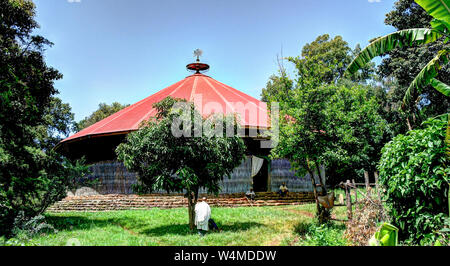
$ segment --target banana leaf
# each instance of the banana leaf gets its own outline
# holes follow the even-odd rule
[[[446,25],[450,25],[450,0],[415,0],[415,2],[421,6],[429,14],[435,19],[443,21]]]
[[[437,90],[443,94],[448,97],[450,97],[450,86],[436,79],[432,79],[431,81],[431,85]]]
[[[411,99],[412,94],[416,90],[420,93],[423,88],[427,85],[431,83],[432,86],[445,95],[449,97],[449,89],[447,85],[435,79],[434,79],[438,74],[439,70],[441,69],[443,65],[447,64],[449,60],[449,50],[441,50],[419,73],[412,82],[407,90],[404,98],[402,103],[407,104]]]
[[[352,74],[356,73],[356,72],[375,57],[386,53],[396,48],[401,48],[406,46],[410,46],[424,44],[433,42],[440,38],[442,34],[435,30],[426,28],[419,28],[415,29],[409,29],[398,31],[376,39],[372,42],[364,49],[358,54],[356,58],[352,61],[347,69],[347,73]]]
[[[442,20],[434,19],[429,23],[431,24],[432,28],[440,32],[444,33],[448,33],[450,30],[450,24]]]

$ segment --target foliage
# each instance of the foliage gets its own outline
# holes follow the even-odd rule
[[[290,97],[290,101],[280,103],[281,109],[281,115],[284,119],[280,125],[280,137],[279,144],[273,151],[275,157],[282,157],[290,159],[296,171],[307,170],[312,177],[318,165],[326,165],[329,170],[327,184],[331,185],[339,183],[344,178],[363,176],[364,170],[375,170],[375,162],[378,161],[379,152],[390,137],[390,127],[377,111],[379,107],[374,97],[369,95],[368,90],[361,86],[348,87],[341,85],[329,85],[312,88],[293,90]]]
[[[433,117],[449,111],[449,99],[442,96],[441,92],[447,89],[442,85],[450,83],[450,74],[447,62],[449,45],[445,40],[448,35],[448,29],[444,27],[445,23],[436,22],[448,20],[449,12],[445,11],[444,2],[448,4],[448,0],[442,1],[400,0],[395,3],[395,9],[386,16],[385,23],[396,28],[399,31],[383,37],[372,40],[370,45],[357,56],[349,67],[349,73],[353,72],[376,56],[388,55],[382,62],[379,68],[379,73],[382,79],[395,79],[395,82],[384,88],[388,91],[388,98],[384,105],[399,107],[403,104],[404,109],[409,113],[394,110],[390,111],[398,125],[405,122],[409,130],[418,126],[429,117]],[[406,132],[405,128],[399,127],[396,131],[402,133]],[[439,14],[447,12],[447,17]]]
[[[444,246],[442,245],[450,246],[450,217],[448,217],[444,220],[444,224],[443,228],[438,231],[437,235],[437,239],[434,245],[437,246]]]
[[[347,42],[340,36],[336,36],[332,38],[327,34],[318,36],[313,42],[307,44],[302,48],[301,55],[296,57],[288,57],[287,60],[294,65],[297,78],[296,82],[290,79],[283,64],[284,57],[279,62],[280,68],[279,75],[272,75],[269,80],[265,88],[262,89],[262,101],[267,102],[285,102],[289,100],[289,91],[305,87],[317,86],[327,84],[333,84],[342,79],[346,67],[351,61],[354,56],[359,53],[361,49],[358,44],[353,51],[349,46]],[[351,81],[364,83],[373,77],[375,71],[374,64],[367,64],[351,77]]]
[[[99,108],[95,111],[89,116],[80,121],[76,124],[77,131],[80,131],[104,119],[125,108],[129,106],[130,105],[123,105],[117,102],[114,102],[110,105],[109,105],[105,103],[101,103],[99,104]]]
[[[138,173],[140,183],[153,190],[161,189],[168,191],[186,192],[189,200],[190,225],[193,229],[193,208],[196,204],[199,188],[205,188],[211,193],[218,193],[220,189],[219,182],[226,176],[230,176],[235,167],[239,165],[244,157],[245,147],[242,139],[237,134],[237,124],[234,117],[222,119],[217,117],[203,118],[195,109],[193,104],[179,101],[169,97],[154,106],[158,111],[157,117],[160,119],[150,120],[137,131],[129,134],[126,141],[117,148],[118,160],[123,161],[127,169]],[[224,131],[231,125],[233,131],[231,135],[224,135]],[[181,132],[175,132],[181,128]]]
[[[280,103],[280,113],[283,120],[280,127],[280,143],[273,152],[273,157],[282,157],[290,159],[295,171],[307,171],[311,177],[319,165],[327,165],[332,177],[328,177],[328,184],[335,184],[350,176],[355,177],[363,175],[364,169],[368,170],[375,169],[375,162],[379,157],[379,151],[391,134],[387,123],[381,116],[381,108],[374,98],[375,90],[372,86],[363,84],[373,78],[374,65],[368,65],[349,79],[343,79],[344,70],[354,54],[360,51],[359,45],[352,51],[340,36],[330,39],[329,35],[322,35],[310,44],[305,45],[300,57],[289,57],[288,61],[294,64],[297,72],[295,81],[289,78],[285,70],[281,67],[279,76],[272,76],[262,94],[263,100]],[[322,209],[319,213],[326,211]]]
[[[330,138],[329,146],[325,152],[324,157],[326,161],[328,175],[327,184],[332,186],[349,179],[354,179],[362,182],[365,170],[371,173],[376,171],[376,165],[379,160],[382,147],[391,139],[392,135],[391,126],[382,116],[379,111],[379,105],[369,86],[350,84],[344,85],[335,88],[332,96],[328,99],[328,103],[323,111],[327,117],[327,123],[324,129]]]
[[[379,152],[384,144],[392,135],[386,121],[380,117],[385,115],[384,107],[379,104],[378,97],[385,94],[383,89],[361,84],[366,82],[373,77],[374,68],[372,63],[367,65],[352,77],[353,81],[342,78],[345,67],[351,60],[352,56],[360,51],[359,45],[352,51],[340,36],[330,39],[328,34],[317,37],[315,41],[307,45],[303,48],[301,57],[289,57],[288,60],[296,65],[297,74],[295,82],[289,78],[282,64],[280,64],[280,74],[271,76],[262,94],[263,101],[279,102],[282,113],[293,121],[305,124],[304,128],[298,128],[298,133],[291,132],[284,135],[294,138],[308,130],[312,136],[299,137],[303,139],[316,138],[312,140],[306,140],[306,146],[319,149],[315,153],[327,158],[328,184],[335,184],[350,176],[356,179],[363,176],[363,168],[370,171],[375,170],[375,163],[379,158]],[[333,138],[320,133],[319,128],[323,131],[335,130]],[[327,150],[324,143],[333,144],[340,152]],[[324,91],[325,87],[330,85],[336,86],[328,88],[328,92],[321,95],[319,91]],[[290,156],[286,153],[282,154],[276,151],[276,156]],[[316,106],[309,105],[309,101],[314,102]],[[300,151],[297,146],[291,151]],[[322,121],[317,117],[322,116]],[[314,97],[311,93],[317,93]],[[309,161],[315,161],[311,157]],[[306,167],[303,165],[296,168]],[[326,121],[325,117],[331,121]],[[338,141],[339,137],[342,142]]]
[[[295,65],[298,72],[298,82],[297,86],[310,86],[313,80],[317,85],[322,84],[331,84],[335,83],[344,76],[344,73],[347,66],[351,61],[352,56],[360,50],[359,44],[354,51],[349,47],[347,42],[343,40],[341,36],[337,36],[331,40],[327,33],[316,38],[314,42],[306,44],[302,50],[301,57],[289,57],[288,60]],[[351,76],[354,81],[364,81],[370,78],[372,73],[374,72],[374,65],[367,65],[362,68],[358,75]]]
[[[364,170],[369,171],[375,170],[381,149],[391,136],[389,125],[378,112],[379,107],[374,96],[370,95],[369,90],[362,85],[352,87],[340,86],[327,86],[306,90],[297,91],[291,97],[292,105],[282,107],[282,116],[287,116],[292,121],[286,121],[280,125],[281,134],[279,146],[273,151],[277,156],[290,158],[298,170],[308,167],[307,160],[321,164],[327,164],[328,174],[327,184],[334,185],[350,177],[363,177]]]
[[[293,88],[294,82],[288,78],[285,72],[281,72],[279,76],[275,75],[270,76],[265,88],[262,89],[261,101],[265,102],[269,102],[274,101],[279,102],[283,101],[284,102],[288,100],[289,94]]]
[[[406,92],[404,100],[405,103],[411,101],[411,97],[415,89],[419,92],[426,86],[430,84],[438,91],[444,95],[450,98],[450,91],[449,86],[442,82],[436,79],[440,70],[448,63],[450,50],[442,50],[437,53],[436,57],[431,60],[419,73],[411,83]]]
[[[47,223],[45,218],[42,214],[31,218],[25,216],[22,211],[15,219],[13,233],[17,236],[24,236],[30,238],[38,234],[51,233],[56,232],[53,226]]]
[[[33,217],[43,212],[49,205],[65,196],[68,187],[72,178],[80,173],[79,168],[50,149],[65,134],[69,134],[73,117],[68,106],[55,97],[57,91],[54,87],[54,81],[59,79],[63,76],[56,70],[45,64],[43,50],[52,44],[41,36],[31,34],[38,26],[34,19],[35,11],[34,5],[31,1],[23,0],[0,1],[0,75],[0,226],[0,235],[11,235],[15,218],[21,213],[26,217]]]
[[[368,198],[366,197],[359,201],[356,207],[355,211],[353,215],[353,219],[346,223],[346,230],[344,235],[349,241],[352,245],[361,246],[367,246],[370,239],[375,233],[382,222],[389,222],[390,220],[387,214],[382,202],[378,199],[374,198]],[[370,191],[367,193],[371,193]]]
[[[302,240],[299,245],[308,246],[344,246],[348,244],[342,234],[342,229],[338,226],[331,223],[327,223],[321,224],[300,222],[295,227],[295,232],[300,236]]]
[[[369,45],[360,52],[356,58],[352,61],[348,67],[349,74],[352,74],[364,66],[369,62],[375,57],[385,53],[387,53],[394,49],[403,47],[417,45],[426,44],[437,41],[443,35],[431,29],[423,28],[418,29],[409,29],[398,31],[376,39],[372,41]]]
[[[433,240],[436,231],[441,229],[448,206],[447,198],[450,169],[446,157],[444,139],[448,119],[430,119],[425,124],[426,128],[409,131],[407,135],[400,135],[396,137],[383,148],[383,153],[379,164],[380,178],[380,184],[385,187],[384,196],[394,223],[400,230],[400,239],[415,244],[421,243],[426,244]]]

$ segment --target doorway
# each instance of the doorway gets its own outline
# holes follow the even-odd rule
[[[257,175],[253,177],[253,188],[255,192],[267,192],[268,190],[268,174],[269,164],[267,159],[265,159],[263,164],[260,170]]]

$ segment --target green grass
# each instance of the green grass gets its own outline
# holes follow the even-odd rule
[[[329,225],[321,228],[315,225],[313,217],[315,205],[248,208],[212,208],[212,217],[223,231],[215,233],[211,232],[203,237],[189,231],[187,208],[171,209],[160,209],[87,213],[80,213],[46,214],[48,223],[54,226],[57,231],[32,237],[26,245],[63,246],[70,242],[78,241],[83,246],[204,246],[266,246],[289,245],[345,245],[342,235],[344,228],[342,222],[333,222]],[[340,207],[332,210],[338,219],[343,219],[345,215],[345,208]],[[302,227],[307,227],[306,232],[298,229]]]

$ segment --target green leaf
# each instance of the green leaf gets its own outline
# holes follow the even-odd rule
[[[422,8],[426,10],[428,14],[429,14],[436,19],[443,21],[448,25],[450,24],[450,0],[416,0],[414,1],[422,7]]]
[[[442,20],[434,19],[430,22],[430,23],[433,29],[434,29],[441,32],[445,33],[450,31],[450,24],[447,22]]]
[[[443,94],[448,97],[450,97],[450,86],[436,79],[432,79],[431,81],[431,85],[437,90]]]
[[[375,57],[379,56],[388,52],[394,49],[403,47],[430,43],[435,41],[440,38],[442,34],[432,29],[422,28],[415,29],[408,29],[392,33],[382,37],[376,39],[372,42],[364,49],[358,54],[356,58],[352,61],[347,69],[348,74],[353,74],[355,73]]]
[[[423,68],[412,82],[406,92],[403,102],[406,104],[411,100],[411,96],[416,89],[420,93],[423,88],[431,83],[433,79],[437,76],[439,71],[443,65],[447,64],[449,60],[449,50],[442,50],[438,52],[435,58],[434,58]],[[445,86],[448,88],[445,84],[436,80],[438,82],[434,82],[435,86],[433,85],[437,90],[445,94],[446,89]],[[440,85],[439,83],[443,84],[444,86]],[[435,87],[438,86],[439,84],[439,88]]]

